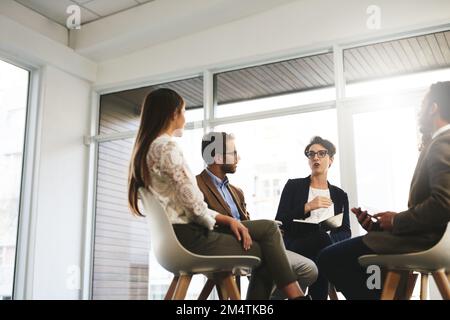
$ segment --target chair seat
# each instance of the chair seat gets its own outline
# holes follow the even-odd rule
[[[449,254],[442,255],[427,251],[418,253],[402,254],[376,255],[376,254],[360,256],[359,261],[361,266],[377,265],[392,270],[413,270],[421,272],[432,272],[443,268],[447,268],[450,264],[450,259]]]
[[[259,265],[261,261],[259,257],[253,256],[205,256],[191,253],[187,259],[186,255],[183,260],[176,260],[175,264],[173,259],[171,264],[166,264],[162,261],[159,263],[174,274],[191,274],[202,273],[204,274],[220,272],[231,272],[239,275],[244,273],[250,273],[251,269]]]
[[[411,270],[430,273],[441,269],[450,270],[450,256],[449,252],[450,248],[450,221],[442,237],[438,243],[428,250],[414,253],[400,254],[386,254],[380,255],[376,254],[366,255],[359,257],[359,262],[361,266],[377,265],[392,270]]]

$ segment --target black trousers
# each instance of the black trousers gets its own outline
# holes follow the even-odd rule
[[[369,276],[366,272],[365,268],[361,267],[358,262],[358,258],[363,255],[376,253],[365,245],[361,237],[356,237],[335,244],[325,249],[319,254],[318,261],[319,272],[323,273],[344,295],[349,300],[375,300],[380,298],[381,294],[381,288],[377,289],[369,289],[367,282]]]
[[[312,260],[317,264],[318,255],[321,250],[331,245],[332,241],[328,233],[319,228],[312,231],[306,232],[299,235],[286,237],[284,238],[286,249],[293,251]],[[318,266],[319,271],[317,281],[309,287],[309,293],[314,300],[327,300],[328,294],[328,288],[329,282],[325,275]]]

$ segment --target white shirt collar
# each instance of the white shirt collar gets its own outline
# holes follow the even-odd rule
[[[450,124],[448,124],[444,126],[439,129],[432,135],[432,139],[433,139],[442,133],[448,130],[450,130]]]

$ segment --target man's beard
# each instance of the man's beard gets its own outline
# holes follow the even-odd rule
[[[428,145],[431,140],[433,131],[433,120],[429,113],[427,112],[428,110],[424,111],[426,112],[422,112],[419,118],[419,125],[420,131],[422,135],[422,140],[421,145],[419,149],[421,150]]]
[[[231,173],[235,173],[236,169],[236,166],[233,164],[222,164],[222,171],[226,174]]]

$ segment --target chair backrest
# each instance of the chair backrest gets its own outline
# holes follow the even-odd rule
[[[445,259],[448,261],[448,265],[450,268],[450,222],[448,222],[446,229],[442,237],[438,243],[431,248],[422,253],[424,253],[436,255],[438,258],[439,256],[443,259]]]
[[[172,225],[164,209],[157,198],[154,197],[148,189],[140,188],[139,193],[147,217],[150,230],[151,245],[156,258],[161,266],[167,270],[175,274],[190,273],[205,273],[223,271],[230,271],[235,272],[238,270],[247,270],[247,272],[260,263],[260,258],[253,256],[205,256],[192,253],[184,248],[177,238]]]
[[[429,249],[419,252],[412,253],[407,255],[423,255],[432,256],[430,255],[438,256],[442,253],[442,258],[441,260],[447,257],[448,255],[448,260],[450,263],[450,255],[447,253],[450,252],[450,222],[448,222],[447,225],[446,229],[439,242]]]
[[[427,250],[420,252],[409,254],[408,255],[413,258],[415,257],[419,257],[424,261],[418,266],[425,270],[437,270],[443,268],[450,271],[450,222],[448,221],[446,229],[442,237],[438,243],[431,248]]]
[[[146,188],[140,188],[139,191],[140,196],[147,218],[150,231],[151,245],[155,256],[159,263],[166,269],[177,274],[178,270],[176,262],[187,258],[191,254],[179,243],[171,223],[164,209],[157,199]]]

